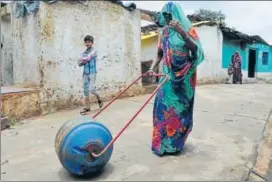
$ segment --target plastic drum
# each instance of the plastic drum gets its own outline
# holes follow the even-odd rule
[[[70,173],[74,175],[81,176],[87,176],[99,171],[106,165],[110,158],[113,150],[113,145],[101,156],[95,159],[91,154],[93,152],[98,153],[104,149],[108,143],[112,140],[112,136],[109,130],[103,125],[86,116],[84,117],[80,117],[74,120],[68,121],[60,128],[56,136],[55,143],[55,149],[61,163],[64,168]]]

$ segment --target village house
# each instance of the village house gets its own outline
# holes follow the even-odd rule
[[[13,2],[3,7],[1,11],[3,51],[2,49],[2,78],[1,89],[2,97],[1,101],[2,105],[1,110],[4,115],[14,118],[26,118],[32,116],[55,111],[59,109],[74,107],[82,104],[83,97],[82,68],[78,67],[77,62],[79,56],[85,49],[83,41],[84,37],[88,34],[94,36],[95,46],[98,51],[97,66],[98,71],[97,80],[97,89],[100,95],[106,100],[114,96],[141,74],[140,63],[140,59],[141,51],[140,46],[141,42],[140,35],[140,12],[137,10],[129,10],[118,4],[107,1],[78,1],[74,2],[66,1],[56,1],[53,3],[39,1],[39,11],[22,15],[16,9],[16,2]],[[131,96],[136,94],[140,94],[142,90],[141,82],[134,86],[127,94]]]
[[[271,76],[272,72],[272,47],[264,39],[259,36],[255,35],[256,36],[250,36],[237,31],[227,27],[221,27],[222,32],[224,37],[223,42],[222,66],[226,70],[230,64],[231,56],[236,50],[241,55],[242,59],[242,70],[244,78],[264,78],[268,76]]]
[[[11,118],[20,119],[51,112],[61,109],[74,107],[82,105],[83,95],[82,90],[82,69],[77,66],[76,60],[84,49],[83,39],[86,34],[94,35],[95,45],[98,51],[98,67],[97,90],[104,100],[110,99],[142,73],[148,70],[157,52],[158,30],[157,25],[150,25],[140,28],[144,14],[140,11],[122,7],[119,1],[110,2],[106,1],[86,1],[66,2],[53,0],[45,2],[41,1],[35,5],[39,7],[37,12],[31,13],[25,15],[17,11],[15,1],[1,8],[2,34],[1,40],[3,44],[2,54],[1,81],[2,105],[1,110],[3,114]],[[272,69],[272,47],[258,36],[250,36],[214,22],[202,20],[193,15],[189,17],[198,32],[204,51],[205,59],[198,69],[198,83],[220,83],[225,82],[227,74],[226,70],[230,62],[231,56],[235,51],[239,51],[243,59],[242,65],[244,79],[253,77],[257,78],[271,75]],[[126,93],[131,96],[143,93],[144,89],[142,84],[156,83],[158,78],[145,78]]]
[[[225,82],[227,75],[227,69],[231,61],[231,57],[235,51],[239,52],[242,58],[242,71],[244,80],[260,78],[265,78],[268,76],[272,77],[272,47],[259,36],[250,36],[223,25],[218,23],[204,20],[194,15],[189,15],[188,17],[192,22],[199,36],[204,52],[205,58],[203,63],[198,68],[198,83],[221,83]],[[142,44],[141,49],[142,54],[141,57],[143,72],[147,70],[154,58],[156,58],[156,54],[158,38],[158,27],[154,23],[141,28],[142,33],[141,40]],[[145,81],[151,83],[149,79]]]

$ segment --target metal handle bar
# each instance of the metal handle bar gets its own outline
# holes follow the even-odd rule
[[[165,83],[168,79],[169,78],[167,75],[163,74],[152,74],[152,76],[156,76],[160,77],[164,76],[165,78],[157,87],[152,93],[145,103],[142,106],[134,115],[125,125],[122,129],[111,141],[101,152],[97,154],[92,152],[93,153],[91,153],[93,157],[99,157],[105,153],[108,149],[110,147],[114,144],[114,143],[126,129],[138,115],[144,108],[153,97],[156,93]],[[128,86],[115,97],[106,105],[99,111],[92,117],[94,118],[96,117],[103,111],[116,100],[125,92],[135,83],[141,79],[142,77],[149,76],[148,74],[143,74],[140,76]]]

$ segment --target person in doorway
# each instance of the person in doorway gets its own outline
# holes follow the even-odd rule
[[[241,62],[242,62],[240,54],[237,52],[236,52],[232,55],[231,62],[231,63],[228,69],[228,75],[233,75],[232,76],[232,83],[234,84],[238,83],[242,84],[242,79]],[[231,78],[230,76],[228,77]]]
[[[93,45],[94,41],[94,39],[92,36],[88,35],[84,38],[84,41],[86,48],[85,52],[82,53],[81,57],[78,62],[79,67],[83,66],[83,84],[85,100],[85,106],[81,112],[81,114],[85,114],[85,113],[90,111],[90,107],[89,92],[90,92],[94,95],[95,95],[98,101],[99,107],[101,108],[103,107],[103,103],[100,97],[95,90],[95,84],[97,71],[96,68],[96,63],[97,53]]]
[[[179,4],[172,2],[168,2],[163,8],[157,18],[158,20],[157,24],[163,28],[160,34],[158,49],[158,58],[153,63],[147,74],[151,75],[154,74],[154,70],[162,59],[163,63],[163,73],[169,77],[168,81],[166,82],[158,92],[155,99],[153,113],[153,126],[152,151],[157,155],[162,156],[165,154],[171,154],[180,152],[183,148],[187,138],[193,127],[193,115],[194,99],[196,83],[196,73],[197,67],[204,59],[203,49],[200,43],[198,35],[183,11]]]

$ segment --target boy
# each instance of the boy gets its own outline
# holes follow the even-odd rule
[[[96,62],[97,54],[95,49],[93,46],[94,39],[92,36],[88,35],[84,38],[84,42],[87,49],[86,50],[81,56],[80,60],[79,58],[78,65],[81,66],[79,67],[84,66],[83,73],[83,82],[85,101],[85,106],[81,112],[79,113],[84,114],[90,111],[89,91],[94,95],[95,95],[98,101],[99,107],[101,108],[103,107],[103,103],[100,98],[100,96],[96,93],[95,89],[96,73],[97,73],[96,66]]]

